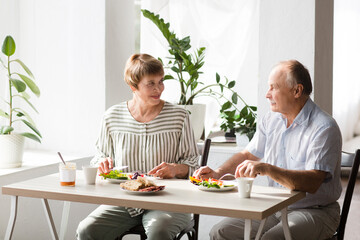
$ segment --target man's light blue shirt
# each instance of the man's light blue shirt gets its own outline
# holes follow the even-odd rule
[[[253,155],[264,160],[264,162],[286,169],[297,170],[320,170],[328,173],[325,180],[315,194],[307,193],[306,197],[298,202],[290,206],[290,208],[303,208],[315,206],[324,206],[334,202],[339,198],[342,190],[340,179],[340,172],[342,141],[339,127],[333,118],[323,111],[309,98],[304,106],[291,125],[287,129],[287,119],[277,112],[270,112],[264,116],[258,124],[258,128],[254,137],[246,148]],[[268,177],[270,186],[281,187],[281,185]]]

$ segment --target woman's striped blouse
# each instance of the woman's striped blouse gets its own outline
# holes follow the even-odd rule
[[[189,116],[188,112],[184,109],[169,103],[165,102],[163,109],[156,118],[149,122],[145,123],[141,123],[135,120],[130,113],[127,107],[127,102],[123,102],[108,109],[104,114],[100,134],[96,144],[97,153],[91,163],[96,165],[102,158],[111,157],[114,161],[114,166],[130,166],[127,170],[131,172],[138,171],[145,173],[163,162],[171,163],[184,164],[189,165],[189,176],[198,166],[198,162],[199,156],[192,129],[190,125]]]

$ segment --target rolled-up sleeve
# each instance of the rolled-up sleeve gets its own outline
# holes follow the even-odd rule
[[[326,181],[330,180],[334,176],[334,172],[341,157],[341,151],[342,143],[341,134],[339,128],[335,125],[326,125],[319,129],[316,133],[310,143],[307,154],[306,170],[312,170],[312,169],[324,171],[328,173]]]

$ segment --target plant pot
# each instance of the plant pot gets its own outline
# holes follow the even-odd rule
[[[230,132],[225,132],[225,138],[228,140],[230,140],[236,137],[235,134],[235,129],[231,129]]]
[[[0,135],[0,169],[6,168],[10,168],[21,167],[24,149],[24,142],[25,140],[23,136],[18,134],[11,134],[9,135]]]
[[[235,133],[236,137],[236,141],[237,147],[246,147],[249,142],[249,140],[247,136],[245,134]]]
[[[195,104],[191,105],[177,105],[189,111],[191,125],[194,132],[195,140],[196,141],[200,140],[204,132],[204,125],[205,119],[206,105],[204,104]]]

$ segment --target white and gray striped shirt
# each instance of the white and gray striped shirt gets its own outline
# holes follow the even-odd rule
[[[189,175],[191,176],[194,171],[198,166],[199,155],[194,137],[193,131],[190,125],[189,116],[188,112],[184,109],[169,103],[165,102],[163,109],[156,118],[146,123],[141,123],[135,120],[130,113],[127,106],[127,102],[123,102],[113,106],[106,111],[103,118],[100,134],[96,144],[97,153],[91,162],[92,166],[98,164],[101,159],[107,157],[111,157],[114,161],[114,166],[129,166],[127,171],[132,172],[136,171],[147,172],[163,162],[181,164],[185,164],[189,166]]]

